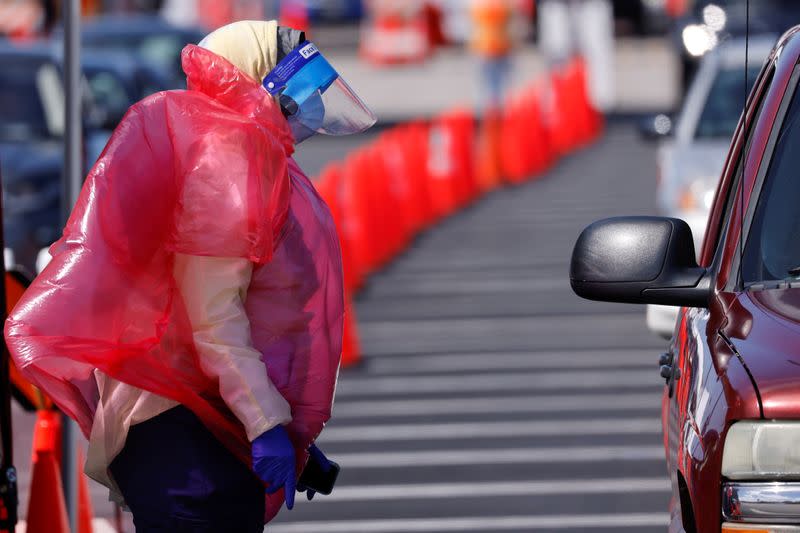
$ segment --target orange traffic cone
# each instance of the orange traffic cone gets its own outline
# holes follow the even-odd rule
[[[345,232],[345,214],[343,210],[342,191],[342,172],[341,165],[334,163],[325,168],[315,182],[315,186],[329,208],[336,227],[341,249],[345,291],[354,291],[361,285],[361,281],[358,268],[354,263],[351,249],[352,243],[350,239],[350,235]]]
[[[500,146],[502,167],[505,178],[511,183],[517,184],[523,182],[528,176],[531,171],[530,164],[530,150],[526,149],[531,139],[525,123],[524,102],[520,99],[513,99],[506,104],[502,120],[501,133],[502,140]]]
[[[550,86],[548,111],[551,128],[551,135],[552,145],[557,155],[562,156],[567,155],[574,147],[574,115],[570,105],[570,92],[568,83],[565,79],[563,68],[550,72]]]
[[[456,173],[456,164],[453,156],[455,140],[454,133],[447,122],[446,116],[433,121],[429,130],[428,161],[429,188],[431,196],[431,202],[437,218],[448,217],[455,209],[456,205],[454,177]]]
[[[596,109],[590,97],[588,76],[586,62],[582,57],[577,57],[574,62],[576,99],[576,104],[583,115],[583,122],[585,130],[582,140],[587,143],[596,139],[602,132],[604,124],[603,114]]]
[[[357,324],[352,304],[349,295],[345,295],[346,309],[344,319],[344,325],[342,347],[342,352],[341,367],[349,367],[358,363],[361,359],[360,346],[357,330]]]
[[[398,253],[409,244],[417,229],[416,224],[417,216],[415,210],[414,189],[410,174],[410,167],[408,159],[404,153],[402,128],[396,128],[386,132],[382,135],[381,146],[379,153],[389,180],[391,190],[394,197],[397,212],[392,215],[398,240]]]
[[[410,167],[410,177],[413,181],[413,186],[417,218],[415,226],[419,230],[426,228],[436,220],[436,213],[433,205],[430,180],[428,172],[429,135],[427,125],[420,122],[409,124],[404,133],[404,144]]]
[[[542,87],[534,86],[526,93],[524,114],[529,140],[525,146],[530,158],[528,171],[535,175],[540,174],[549,168],[555,158],[551,137],[551,131],[548,127],[546,119],[543,113],[542,100]]]
[[[495,111],[487,111],[482,124],[478,140],[477,165],[476,169],[481,190],[485,192],[495,189],[500,183],[502,179],[501,156],[500,151],[502,119]]]
[[[368,264],[369,260],[367,247],[366,228],[367,222],[364,217],[359,194],[358,168],[359,163],[357,154],[350,154],[343,164],[339,199],[341,216],[341,236],[349,248],[355,275],[358,280],[363,280],[368,272]]]
[[[469,110],[456,109],[443,114],[434,121],[430,127],[428,167],[430,182],[432,203],[438,216],[447,216],[474,200],[477,194],[473,163],[474,157],[473,149],[474,139],[474,119]]]
[[[40,410],[37,414],[37,419],[34,432],[33,453],[33,470],[27,516],[27,532],[32,533],[69,533],[69,524],[62,486],[60,471],[56,458],[61,425],[58,412],[50,410]]]

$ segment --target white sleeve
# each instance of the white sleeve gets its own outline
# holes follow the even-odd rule
[[[252,345],[249,322],[244,305],[252,274],[252,263],[246,259],[236,258],[205,257],[175,254],[175,277],[184,300],[193,330],[193,337],[203,371],[219,380],[220,394],[227,405],[244,426],[250,441],[271,428],[291,421],[291,408],[268,377],[265,364],[261,360],[261,354]]]

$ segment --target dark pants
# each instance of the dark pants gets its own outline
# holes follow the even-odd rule
[[[262,533],[264,526],[265,502],[265,487],[245,464],[237,459],[208,431],[194,414],[182,405],[131,428],[124,449],[112,463],[110,469],[132,513],[137,532],[145,533],[156,532],[223,532]]]

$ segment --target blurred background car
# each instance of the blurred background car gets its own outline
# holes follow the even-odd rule
[[[104,111],[104,126],[108,129],[113,129],[132,104],[152,94],[169,88],[171,82],[161,71],[127,54],[108,52],[86,52],[81,56],[82,69],[92,93],[96,105]]]
[[[749,31],[749,35],[772,34],[778,36],[800,21],[800,3],[796,0],[759,0],[749,2],[749,8],[747,0],[696,0],[685,16],[678,19],[674,25],[672,39],[681,58],[682,82],[687,88],[698,68],[700,58],[727,39],[732,38],[744,37]]]
[[[705,55],[683,103],[674,129],[667,115],[660,115],[649,120],[645,127],[645,134],[664,138],[657,151],[657,205],[661,215],[685,219],[691,228],[698,254],[703,241],[708,217],[733,133],[739,120],[743,103],[776,39],[768,34],[750,38],[748,66],[745,70],[745,39],[738,39],[727,42]],[[675,307],[647,305],[647,324],[652,331],[668,339],[672,336],[679,309]]]
[[[13,253],[14,263],[32,272],[40,249],[48,246],[58,238],[62,221],[61,209],[64,119],[64,89],[62,79],[62,61],[56,48],[46,41],[23,46],[0,44],[0,160],[3,164],[5,246]],[[100,154],[113,129],[131,105],[147,95],[167,88],[169,81],[155,69],[129,55],[110,53],[88,52],[81,57],[84,76],[82,103],[85,109],[83,147],[85,172],[89,169]]]
[[[63,87],[58,61],[47,46],[24,49],[3,46],[0,50],[0,159],[3,163],[3,220],[6,248],[13,252],[14,263],[31,267],[40,248],[54,241],[60,226],[61,170],[63,162],[64,109],[63,104]]]
[[[613,4],[614,16],[618,23],[624,25],[623,30],[641,35],[666,33],[669,27],[667,15],[667,0],[615,0]]]
[[[156,15],[143,14],[133,15],[119,15],[113,14],[94,17],[86,21],[82,28],[81,42],[85,50],[105,53],[114,52],[131,56],[138,59],[151,68],[155,69],[168,81],[168,88],[185,88],[185,76],[182,70],[180,60],[180,52],[187,43],[197,44],[207,32],[199,27],[179,27],[168,22]],[[56,33],[55,38],[60,38]]]
[[[311,20],[317,22],[349,22],[359,20],[363,14],[363,2],[360,0],[307,0],[308,15]]]

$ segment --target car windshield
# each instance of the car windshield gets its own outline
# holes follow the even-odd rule
[[[800,238],[800,209],[797,209],[797,200],[800,196],[800,151],[796,149],[800,141],[800,96],[795,93],[777,142],[758,203],[747,241],[742,268],[742,278],[745,284],[800,278]]]
[[[730,139],[737,125],[743,106],[745,95],[745,79],[744,66],[737,68],[723,68],[719,70],[710,90],[698,123],[695,135],[698,138],[719,138]],[[747,74],[748,92],[752,87],[759,73],[759,69],[751,66]]]
[[[45,65],[34,62],[15,61],[4,65],[0,69],[0,138],[4,140],[22,140],[45,137],[49,132],[45,109],[39,88],[48,82]]]

